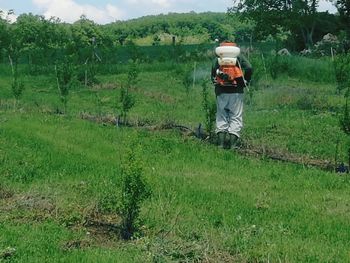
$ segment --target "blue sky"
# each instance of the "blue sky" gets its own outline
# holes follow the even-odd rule
[[[49,18],[52,16],[58,17],[67,22],[74,22],[83,14],[98,23],[103,24],[119,20],[124,20],[149,15],[172,12],[188,12],[192,11],[199,12],[211,11],[216,12],[225,12],[228,7],[232,5],[233,0],[0,0],[0,10],[5,10],[14,9],[16,15],[23,13],[30,13],[43,15]],[[335,13],[335,8],[328,2],[321,0],[320,7],[320,11],[328,10]]]

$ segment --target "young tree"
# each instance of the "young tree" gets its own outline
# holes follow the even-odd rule
[[[141,206],[142,202],[150,196],[151,192],[150,188],[143,176],[143,166],[136,156],[135,150],[135,146],[132,146],[132,148],[128,150],[128,153],[124,161],[122,166],[122,170],[121,209],[120,209],[122,220],[121,234],[124,239],[131,239],[138,228],[138,223]]]
[[[65,58],[64,61],[56,65],[55,66],[57,85],[58,90],[60,99],[64,107],[64,113],[68,112],[67,111],[67,107],[69,91],[73,85],[75,75],[74,72],[74,68],[68,58]]]
[[[119,102],[119,107],[121,110],[121,116],[123,124],[126,124],[127,120],[127,114],[130,110],[135,104],[135,98],[130,92],[130,90],[138,81],[139,72],[135,61],[132,61],[129,66],[129,67],[126,84],[122,86]]]
[[[208,81],[204,80],[202,83],[202,107],[204,112],[205,122],[205,128],[208,134],[210,140],[214,139],[213,138],[215,122],[216,106],[215,102],[211,101],[209,97],[208,85]]]

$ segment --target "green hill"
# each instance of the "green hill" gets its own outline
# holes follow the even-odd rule
[[[232,35],[237,26],[233,18],[224,13],[215,13],[211,12],[203,13],[192,13],[170,13],[166,15],[148,16],[143,17],[126,21],[121,21],[109,24],[103,27],[109,32],[113,32],[118,37],[115,39],[121,43],[128,40],[133,40],[136,44],[147,45],[170,44],[172,41],[172,36],[176,36],[177,40],[185,44],[191,44],[206,43],[214,40],[217,38],[222,39]]]

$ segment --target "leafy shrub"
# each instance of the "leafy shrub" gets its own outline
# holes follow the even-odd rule
[[[121,111],[121,117],[124,125],[127,121],[127,114],[130,110],[135,104],[135,99],[133,95],[129,93],[129,87],[127,86],[122,86],[120,96],[119,103],[119,107]]]
[[[344,55],[337,56],[334,62],[335,77],[336,79],[337,84],[337,88],[339,91],[348,88],[350,85],[350,54]]]
[[[73,66],[67,58],[63,62],[59,63],[55,66],[56,77],[58,90],[59,92],[60,100],[62,103],[64,107],[64,112],[65,114],[67,110],[67,106],[69,91],[73,85],[75,76],[75,70]]]
[[[138,223],[141,206],[142,202],[150,196],[150,189],[148,185],[143,177],[143,173],[142,164],[136,159],[136,155],[134,149],[131,149],[127,155],[125,160],[122,166],[122,184],[121,191],[122,195],[121,200],[121,206],[120,210],[122,219],[121,234],[124,239],[131,239],[138,227]]]
[[[21,97],[23,93],[24,87],[24,86],[23,82],[18,80],[17,77],[14,77],[11,87],[12,88],[12,92],[16,100],[19,100]]]

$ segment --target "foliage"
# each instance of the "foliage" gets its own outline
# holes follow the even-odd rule
[[[293,38],[295,39],[301,37],[305,47],[312,47],[314,40],[314,33],[316,26],[319,21],[319,15],[317,11],[318,0],[303,1],[303,0],[286,1],[280,0],[276,1],[266,0],[261,1],[249,0],[235,0],[233,6],[230,10],[231,13],[239,13],[245,18],[251,19],[256,22],[255,33],[258,39],[263,39],[270,34],[274,36],[278,33],[279,28],[283,28],[287,31],[292,32]]]
[[[319,83],[335,83],[335,77],[333,64],[329,58],[321,59],[313,59],[296,56],[288,56],[272,55],[267,57],[266,58],[266,69],[270,74],[273,79],[283,76],[288,76],[293,78],[297,78],[304,81],[311,81]],[[319,73],[322,72],[322,74]]]
[[[119,99],[118,109],[119,107],[121,111],[121,117],[123,124],[127,124],[127,115],[131,108],[133,108],[135,104],[135,98],[130,92],[131,88],[135,85],[136,85],[139,80],[139,70],[135,61],[131,61],[128,67],[126,85],[122,85],[122,86]]]
[[[342,22],[347,33],[348,38],[350,41],[350,2],[347,0],[334,0],[335,3],[337,8]]]
[[[12,92],[16,100],[19,100],[21,98],[24,88],[24,83],[21,81],[19,81],[17,76],[15,77],[14,77],[11,87],[12,88]]]
[[[24,89],[24,85],[22,81],[18,80],[18,66],[17,64],[13,65],[13,62],[10,56],[9,56],[12,72],[12,80],[11,89],[14,96],[17,101],[21,98]]]
[[[122,168],[122,173],[121,206],[120,211],[122,219],[122,225],[121,234],[124,239],[128,239],[132,238],[134,234],[138,229],[138,223],[141,206],[142,202],[146,200],[150,195],[150,188],[143,177],[143,164],[138,160],[136,156],[135,147],[132,146],[128,151],[127,155],[123,163]]]
[[[214,129],[215,125],[216,111],[216,103],[211,100],[210,101],[209,95],[208,80],[203,80],[202,85],[202,107],[204,112],[205,120],[205,128],[209,135],[209,139],[213,139]]]
[[[340,91],[350,87],[350,54],[342,54],[338,56],[337,56],[334,61],[334,68],[337,85],[337,90]]]
[[[116,32],[113,37],[113,39],[121,44],[125,44],[125,39],[129,37],[131,39],[144,38],[147,36],[152,36],[151,40],[153,40],[153,36],[161,34],[168,37],[160,42],[167,44],[171,44],[171,36],[175,36],[179,39],[188,39],[194,35],[198,36],[199,42],[207,42],[218,38],[223,39],[232,34],[232,27],[236,27],[238,29],[232,21],[222,13],[214,13],[210,12],[199,14],[193,12],[184,14],[169,13],[168,15],[148,16],[127,21],[118,21],[104,26],[105,30],[111,32]]]
[[[134,60],[130,62],[127,74],[127,83],[126,83],[128,88],[130,88],[137,84],[139,81],[139,76],[140,72],[138,67],[137,66],[137,60]]]
[[[349,101],[349,93],[350,89],[348,89],[346,97],[346,100],[342,117],[340,121],[340,124],[342,129],[346,134],[350,135],[350,116]]]
[[[89,63],[87,60],[86,63],[78,68],[77,74],[77,78],[80,82],[86,86],[92,86],[99,83],[99,81],[96,76],[97,74],[97,70],[98,66],[94,63]]]
[[[75,71],[74,67],[71,63],[68,58],[63,61],[63,62],[59,63],[55,66],[56,78],[57,82],[57,86],[60,98],[60,100],[62,103],[64,107],[64,113],[66,113],[68,100],[69,91],[72,87],[76,76],[75,75]]]
[[[127,114],[130,110],[135,104],[135,97],[131,94],[130,93],[130,89],[128,85],[124,86],[126,85],[122,86],[119,100],[119,104],[118,106],[121,110],[121,116],[123,124],[126,124],[127,120]]]

